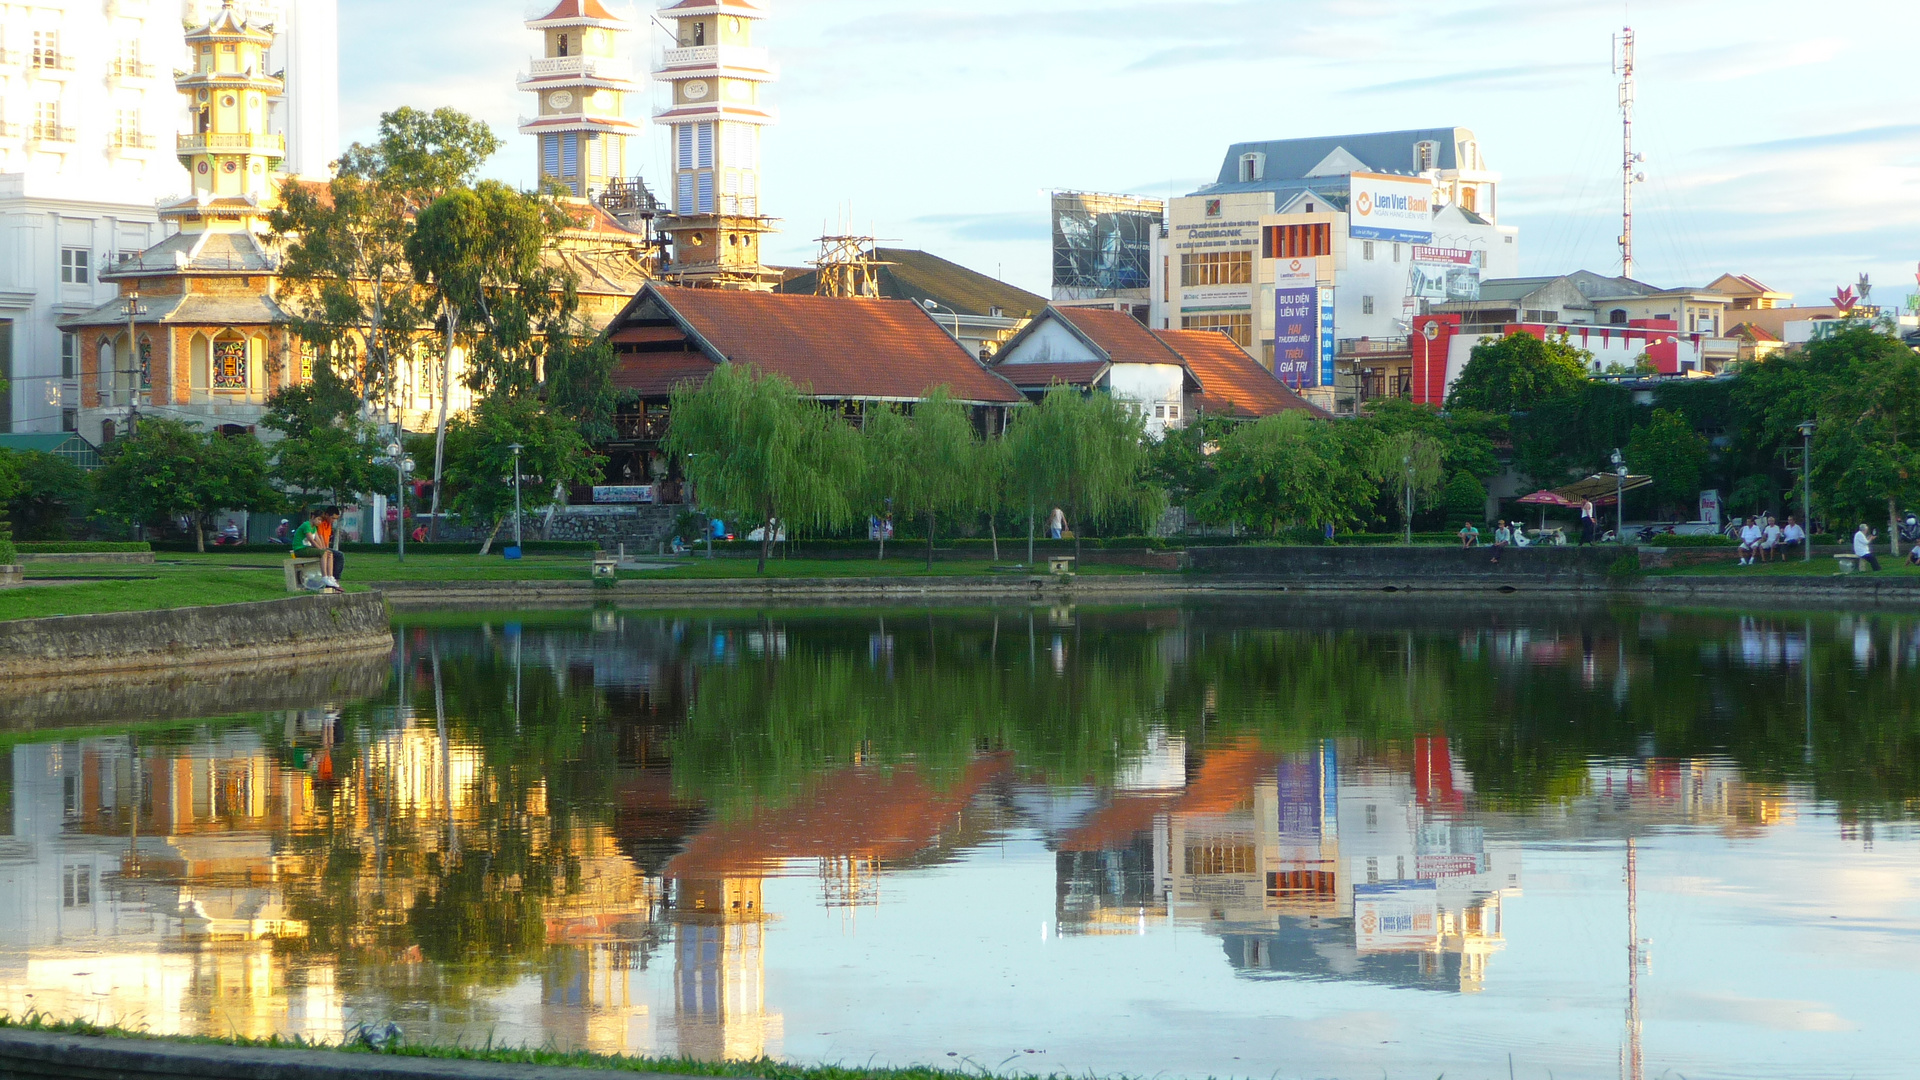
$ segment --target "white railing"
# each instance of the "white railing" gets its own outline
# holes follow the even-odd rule
[[[535,77],[541,77],[561,75],[591,75],[597,72],[598,62],[597,58],[585,57],[551,57],[533,59],[531,63],[531,74]]]
[[[768,50],[762,47],[750,46],[723,46],[710,45],[684,48],[669,48],[662,51],[660,67],[667,68],[701,65],[714,65],[727,68],[766,69],[768,61]]]
[[[284,154],[285,137],[275,134],[215,133],[199,133],[177,136],[177,150],[184,152],[211,150],[253,151]]]

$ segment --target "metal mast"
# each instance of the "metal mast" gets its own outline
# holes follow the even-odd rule
[[[1631,27],[1626,27],[1616,39],[1615,73],[1621,76],[1618,98],[1622,119],[1623,148],[1622,167],[1622,230],[1618,239],[1621,255],[1623,277],[1633,277],[1633,190],[1636,183],[1644,181],[1644,173],[1636,172],[1636,166],[1645,160],[1633,151],[1633,123],[1635,99],[1634,66],[1635,36]]]

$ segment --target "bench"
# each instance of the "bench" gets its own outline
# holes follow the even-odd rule
[[[1049,572],[1054,575],[1070,575],[1074,573],[1076,560],[1074,556],[1049,556],[1048,561]]]
[[[1834,556],[1837,562],[1839,573],[1855,573],[1860,571],[1862,559],[1858,556],[1850,554],[1839,554]]]
[[[299,557],[291,556],[283,562],[287,592],[305,592],[305,581],[308,574],[320,574],[322,567],[322,559],[318,557]]]

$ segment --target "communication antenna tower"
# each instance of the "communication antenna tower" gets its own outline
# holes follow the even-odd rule
[[[1635,185],[1645,180],[1645,174],[1636,170],[1645,158],[1633,150],[1633,124],[1635,100],[1634,62],[1635,50],[1635,35],[1631,27],[1626,27],[1614,40],[1614,73],[1621,77],[1619,88],[1619,106],[1622,117],[1623,150],[1622,163],[1622,230],[1617,242],[1620,246],[1623,277],[1633,276],[1633,190]]]

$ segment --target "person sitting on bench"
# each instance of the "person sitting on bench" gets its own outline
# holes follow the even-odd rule
[[[321,560],[321,572],[317,577],[318,585],[312,587],[331,592],[342,591],[337,577],[339,553],[332,549],[333,520],[339,511],[331,506],[311,509],[307,520],[293,533],[293,556],[300,558],[317,558]]]

